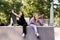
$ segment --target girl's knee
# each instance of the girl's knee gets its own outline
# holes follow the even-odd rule
[[[36,25],[32,24],[29,26],[36,27]]]

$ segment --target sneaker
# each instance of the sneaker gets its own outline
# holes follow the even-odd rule
[[[27,36],[23,33],[22,36],[24,38]]]
[[[36,33],[37,38],[39,38],[39,33]]]

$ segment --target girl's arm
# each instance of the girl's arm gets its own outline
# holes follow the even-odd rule
[[[39,24],[44,25],[44,14],[41,15],[42,19],[41,21],[40,19],[38,20]]]
[[[43,24],[42,22],[39,18],[38,23],[43,26],[44,22]]]
[[[42,14],[42,23],[44,23],[44,14]]]
[[[21,12],[18,16],[19,16],[19,19],[22,15],[22,14]]]
[[[33,19],[32,17],[29,21],[28,25],[33,24],[33,21],[32,23]]]
[[[17,15],[14,11],[13,9],[12,12],[15,16],[19,17],[19,15]]]

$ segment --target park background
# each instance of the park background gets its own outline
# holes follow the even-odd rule
[[[30,18],[34,15],[32,14],[36,12],[41,16],[43,13],[44,15],[44,19],[48,19],[49,20],[45,22],[49,22],[50,16],[50,12],[51,2],[54,0],[0,0],[0,25],[3,24],[5,25],[3,26],[6,26],[10,24],[10,18],[11,10],[14,9],[15,11],[15,12],[19,14],[19,12],[23,11],[25,16],[26,17],[28,17]],[[60,4],[53,4],[55,5],[54,12],[54,21],[55,25],[59,26],[60,22],[59,20],[60,18],[60,6],[59,8]],[[57,6],[58,6],[58,7],[57,8]]]

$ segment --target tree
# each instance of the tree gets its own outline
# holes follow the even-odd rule
[[[15,13],[20,13],[18,12],[23,11],[25,15],[25,17],[27,17],[31,18],[36,11],[39,15],[44,14],[45,14],[45,18],[50,18],[50,3],[54,0],[0,0],[0,24],[3,23],[5,24],[3,25],[8,25],[10,21],[10,16],[12,8],[13,9],[17,12]],[[58,11],[59,10],[55,9],[55,14],[56,12],[55,16],[58,12]]]

